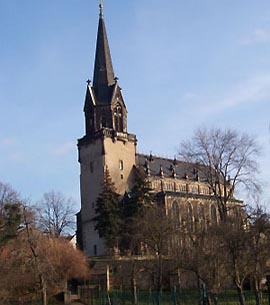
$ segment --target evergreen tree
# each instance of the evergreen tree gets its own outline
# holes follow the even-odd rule
[[[137,254],[139,250],[137,235],[137,223],[142,217],[145,213],[148,208],[153,206],[156,201],[155,195],[151,191],[150,185],[146,178],[145,172],[141,169],[137,169],[135,173],[135,183],[133,187],[129,193],[126,193],[121,203],[122,222],[121,231],[121,241],[120,246],[121,250],[130,252],[132,254]]]
[[[22,207],[20,203],[10,203],[12,204],[7,204],[5,205],[2,213],[0,216],[0,246],[4,244],[10,239],[16,237],[18,231],[21,227],[22,215]]]
[[[99,232],[100,237],[104,238],[106,243],[107,247],[111,249],[115,247],[118,248],[118,244],[120,229],[121,218],[119,204],[119,195],[116,191],[115,186],[110,176],[108,168],[106,167],[102,189],[100,194],[97,199],[95,211],[96,215],[93,220],[96,222],[95,229]]]
[[[7,240],[14,238],[17,234],[18,230],[21,228],[22,214],[22,205],[18,193],[12,189],[12,188],[9,184],[1,183],[0,181],[0,247],[6,244]]]

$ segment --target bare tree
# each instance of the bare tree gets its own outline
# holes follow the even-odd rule
[[[201,304],[204,304],[203,298],[207,297],[207,304],[211,304],[212,300],[221,290],[225,278],[223,253],[220,250],[220,240],[216,233],[216,224],[207,225],[206,223],[195,223],[190,219],[182,221],[176,232],[178,239],[173,248],[175,263],[178,269],[186,271],[196,276],[197,286],[200,291],[201,300]],[[205,296],[202,288],[203,286],[207,288],[208,294]]]
[[[81,279],[87,279],[89,275],[88,263],[88,259],[83,253],[75,249],[65,238],[55,238],[49,235],[45,235],[36,229],[35,220],[35,213],[28,207],[24,205],[23,214],[23,228],[18,235],[7,243],[1,255],[0,265],[1,269],[0,286],[0,303],[6,304],[10,302],[17,303],[21,301],[27,302],[41,300],[43,305],[47,305],[50,297],[65,290],[67,286],[67,280],[74,278]]]
[[[166,269],[168,269],[168,260],[170,252],[170,243],[172,239],[174,232],[174,224],[172,220],[166,215],[165,208],[163,207],[153,205],[153,206],[145,208],[143,216],[137,220],[137,235],[136,237],[141,244],[146,249],[142,249],[146,254],[150,255],[153,259],[146,262],[145,269],[149,269],[152,275],[154,286],[159,296],[162,290],[164,283],[164,274],[166,273]]]
[[[41,257],[38,250],[38,243],[41,236],[38,231],[35,230],[34,225],[34,219],[32,211],[25,206],[24,208],[23,217],[26,235],[26,240],[25,238],[26,245],[26,249],[30,249],[30,254],[32,257],[32,266],[35,271],[34,274],[37,275],[42,297],[42,305],[47,305],[48,300],[47,299],[47,282],[43,271]]]
[[[243,288],[244,281],[246,280],[251,271],[251,263],[249,258],[250,252],[249,244],[250,236],[248,231],[246,228],[246,222],[242,216],[228,216],[226,223],[223,222],[216,226],[215,233],[218,237],[220,242],[219,248],[223,254],[223,261],[225,265],[226,272],[231,279],[236,288],[238,295],[240,305],[245,305],[246,303]]]
[[[234,192],[236,188],[241,186],[253,194],[258,193],[260,188],[256,176],[258,172],[258,165],[256,161],[260,150],[254,138],[246,134],[240,134],[236,131],[232,130],[210,129],[198,129],[191,140],[185,141],[181,144],[179,155],[187,162],[192,163],[192,167],[197,169],[200,175],[208,184],[212,194],[216,199],[220,215],[222,221],[226,221],[230,204],[234,198]]]
[[[256,207],[251,209],[249,216],[249,227],[248,229],[250,238],[249,239],[249,258],[251,270],[251,277],[254,287],[255,296],[256,300],[256,305],[262,305],[262,298],[261,281],[263,277],[264,277],[268,270],[269,259],[270,243],[270,215],[265,210],[262,206],[257,205]]]
[[[39,204],[39,223],[40,229],[44,232],[49,234],[55,237],[58,237],[69,232],[74,229],[75,223],[75,219],[74,202],[71,198],[67,198],[60,192],[51,191],[44,194],[43,198]]]

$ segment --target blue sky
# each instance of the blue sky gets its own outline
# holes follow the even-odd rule
[[[181,141],[190,137],[196,128],[201,126],[233,128],[256,136],[263,149],[262,157],[258,157],[261,167],[261,178],[264,190],[264,198],[270,199],[270,40],[270,1],[237,0],[190,0],[104,1],[104,13],[115,73],[119,77],[128,111],[128,131],[137,134],[139,152],[152,152],[157,155],[173,157]],[[76,142],[84,133],[83,105],[87,78],[92,79],[98,16],[98,0],[0,0],[0,101],[1,109],[0,132],[0,181],[9,183],[23,195],[34,201],[40,198],[44,192],[54,189],[74,198],[79,206],[79,169]]]

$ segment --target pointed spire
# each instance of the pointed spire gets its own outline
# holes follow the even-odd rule
[[[104,103],[110,103],[110,96],[112,91],[110,87],[115,84],[115,78],[114,73],[110,51],[109,46],[105,25],[103,14],[103,4],[101,0],[99,6],[100,10],[99,21],[97,37],[96,49],[95,62],[93,82],[94,91],[99,102]]]

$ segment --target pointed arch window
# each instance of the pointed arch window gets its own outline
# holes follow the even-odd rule
[[[215,205],[212,204],[211,207],[211,219],[213,223],[217,223],[217,213]]]
[[[174,201],[172,205],[172,213],[173,219],[175,222],[177,227],[181,226],[180,225],[180,211],[179,206],[177,201]]]
[[[123,132],[123,114],[121,105],[118,103],[117,103],[113,110],[114,122],[114,126],[116,131]]]
[[[198,212],[199,220],[201,221],[205,220],[205,214],[204,207],[202,203],[200,203],[198,207]]]
[[[188,203],[187,210],[187,214],[188,224],[190,228],[190,230],[193,230],[194,228],[194,221],[193,212],[193,208],[191,204],[192,203]]]

